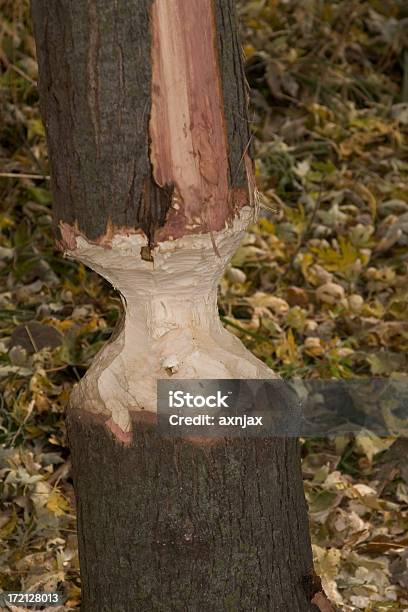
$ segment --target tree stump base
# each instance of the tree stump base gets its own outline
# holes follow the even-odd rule
[[[123,445],[106,426],[104,417],[69,406],[67,420],[77,498],[82,584],[82,612],[186,611],[191,612],[237,611],[310,612],[317,609],[311,602],[304,587],[305,578],[312,570],[307,514],[300,472],[299,445],[297,439],[220,439],[195,442],[176,438],[165,438],[158,434],[152,420],[132,414],[133,440],[130,445]]]

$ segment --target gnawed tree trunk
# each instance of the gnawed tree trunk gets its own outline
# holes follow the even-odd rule
[[[113,339],[96,357],[93,364],[72,395],[67,417],[78,506],[78,524],[84,612],[259,610],[301,612],[313,610],[312,562],[297,440],[273,439],[194,441],[161,438],[155,429],[156,383],[158,378],[271,378],[275,375],[220,325],[217,309],[217,283],[255,211],[252,163],[248,151],[249,138],[246,91],[232,0],[32,0],[32,9],[39,62],[41,106],[46,128],[51,163],[55,224],[61,249],[107,278],[122,295],[125,316]]]

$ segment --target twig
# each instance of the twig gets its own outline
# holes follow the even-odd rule
[[[24,327],[31,343],[34,349],[34,350],[36,354],[39,350],[38,347],[30,330],[27,324]]]
[[[4,53],[0,51],[0,59],[6,68],[6,69],[10,69],[17,73],[31,84],[36,87],[37,87],[37,82],[33,80],[33,79],[17,66],[9,61]]]
[[[226,325],[227,325],[236,329],[249,336],[253,337],[258,340],[267,341],[265,342],[271,343],[271,339],[270,339],[256,331],[248,330],[238,324],[235,323],[224,316],[220,316],[221,321]]]
[[[0,177],[5,178],[19,178],[24,179],[45,180],[50,180],[50,176],[48,175],[31,174],[19,173],[15,173],[11,172],[9,173],[5,172],[1,172]]]

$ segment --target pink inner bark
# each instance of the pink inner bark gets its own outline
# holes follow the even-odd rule
[[[150,124],[151,158],[155,180],[160,186],[174,184],[174,198],[165,227],[157,231],[156,237],[161,240],[186,234],[221,229],[231,214],[233,208],[228,185],[228,145],[224,120],[224,106],[221,86],[215,35],[215,24],[212,0],[156,0],[152,7],[152,104]]]

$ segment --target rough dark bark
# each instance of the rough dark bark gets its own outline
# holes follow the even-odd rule
[[[41,108],[46,127],[48,147],[52,173],[52,186],[54,198],[54,218],[56,225],[60,220],[77,225],[89,238],[96,239],[106,233],[108,222],[121,227],[138,225],[138,215],[142,205],[144,186],[152,178],[148,154],[148,128],[150,97],[150,71],[149,0],[142,0],[138,2],[95,0],[73,2],[69,0],[34,0],[32,10],[39,66],[39,83]],[[151,209],[149,217],[163,217],[166,206],[158,206]]]
[[[215,3],[215,10],[217,29],[217,40],[219,52],[224,102],[224,110],[226,119],[229,147],[230,181],[231,186],[236,187],[244,186],[246,182],[245,166],[241,163],[244,152],[249,147],[250,139],[250,125],[248,119],[248,94],[242,58],[243,53],[236,25],[236,16],[235,12],[236,0],[221,0]]]
[[[67,419],[78,502],[79,543],[82,577],[82,612],[182,612],[238,612],[310,612],[317,609],[310,602],[311,596],[305,587],[312,568],[307,518],[300,471],[299,448],[296,439],[272,439],[222,440],[215,444],[200,446],[182,440],[161,438],[150,424],[134,423],[135,439],[130,447],[120,446],[103,425],[102,419],[71,409]]]

